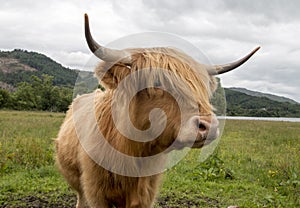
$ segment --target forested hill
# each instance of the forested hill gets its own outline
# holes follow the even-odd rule
[[[277,101],[280,102],[287,102],[293,104],[297,104],[297,102],[291,99],[285,97],[273,95],[272,94],[257,92],[258,91],[253,91],[243,88],[239,88],[233,87],[228,89],[239,92],[256,97],[266,97],[270,99],[271,100]]]
[[[34,52],[29,52],[25,50],[16,49],[12,51],[0,51],[0,80],[1,84],[7,86],[16,87],[18,83],[23,82],[30,82],[33,75],[41,78],[43,74],[46,74],[53,77],[53,84],[60,86],[73,86],[76,80],[77,76],[77,71],[64,67],[60,64],[54,61],[48,57],[42,54]]]
[[[227,109],[227,115],[232,116],[242,116],[265,117],[300,117],[300,104],[296,102],[293,104],[289,102],[285,102],[272,100],[267,97],[261,97],[253,96],[237,91],[229,89],[225,89]]]

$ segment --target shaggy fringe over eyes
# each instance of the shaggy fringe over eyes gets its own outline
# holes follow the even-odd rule
[[[113,90],[120,86],[124,91],[123,95],[126,96],[127,93],[134,92],[139,88],[151,87],[147,89],[150,95],[156,92],[151,86],[163,89],[171,93],[177,100],[181,104],[187,104],[198,108],[200,104],[201,111],[206,112],[212,112],[212,107],[209,101],[212,94],[215,83],[215,79],[209,76],[204,66],[198,63],[192,58],[176,49],[170,48],[148,48],[144,49],[128,49],[132,55],[132,62],[129,66],[121,63],[112,64],[103,62],[95,69],[95,75],[105,87],[107,87]],[[121,82],[125,78],[129,81]],[[108,69],[106,73],[104,72]]]

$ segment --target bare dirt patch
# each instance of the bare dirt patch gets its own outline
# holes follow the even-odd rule
[[[16,59],[12,58],[0,57],[0,71],[4,73],[10,73],[18,71],[36,71],[38,70],[34,68],[27,65],[21,63]]]
[[[13,198],[13,197],[6,202],[0,206],[0,208],[38,208],[64,208],[75,207],[76,203],[76,195],[64,195],[57,197],[49,196],[45,196],[40,197],[36,196],[27,196],[20,198]],[[187,199],[183,198],[175,198],[167,196],[166,197],[162,197],[157,200],[158,207],[163,208],[182,208],[197,207],[201,207],[203,203],[211,205],[213,207],[218,207],[218,201],[214,199],[211,199],[207,197],[200,197],[194,200]]]

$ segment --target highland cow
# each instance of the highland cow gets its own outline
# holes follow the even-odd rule
[[[120,50],[106,48],[100,45],[92,38],[89,27],[88,18],[85,14],[85,33],[87,42],[90,49],[102,62],[95,68],[95,75],[106,90],[103,92],[99,90],[79,97],[74,100],[61,127],[56,143],[57,163],[62,174],[70,185],[78,193],[77,208],[90,207],[107,208],[111,207],[130,208],[149,208],[153,206],[160,182],[161,174],[169,152],[187,147],[200,148],[209,143],[218,137],[218,123],[210,99],[216,87],[215,75],[224,73],[236,68],[248,60],[259,48],[257,48],[243,58],[230,64],[209,66],[199,63],[189,56],[178,49],[164,47],[150,48],[135,48]]]

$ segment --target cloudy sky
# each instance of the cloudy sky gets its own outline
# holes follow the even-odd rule
[[[200,49],[211,62],[218,64],[234,61],[247,53],[259,45],[263,47],[248,62],[238,69],[229,73],[220,76],[223,86],[228,87],[242,87],[257,91],[266,92],[288,97],[300,102],[300,86],[299,82],[300,74],[300,1],[296,0],[255,0],[251,1],[243,0],[159,0],[99,0],[95,1],[87,0],[8,0],[10,1],[0,0],[1,4],[0,11],[0,50],[10,50],[19,48],[43,53],[66,66],[79,69],[84,68],[91,57],[84,38],[83,27],[83,14],[88,13],[90,18],[92,31],[98,42],[104,45],[127,35],[149,31],[157,31],[175,34],[190,42]]]

